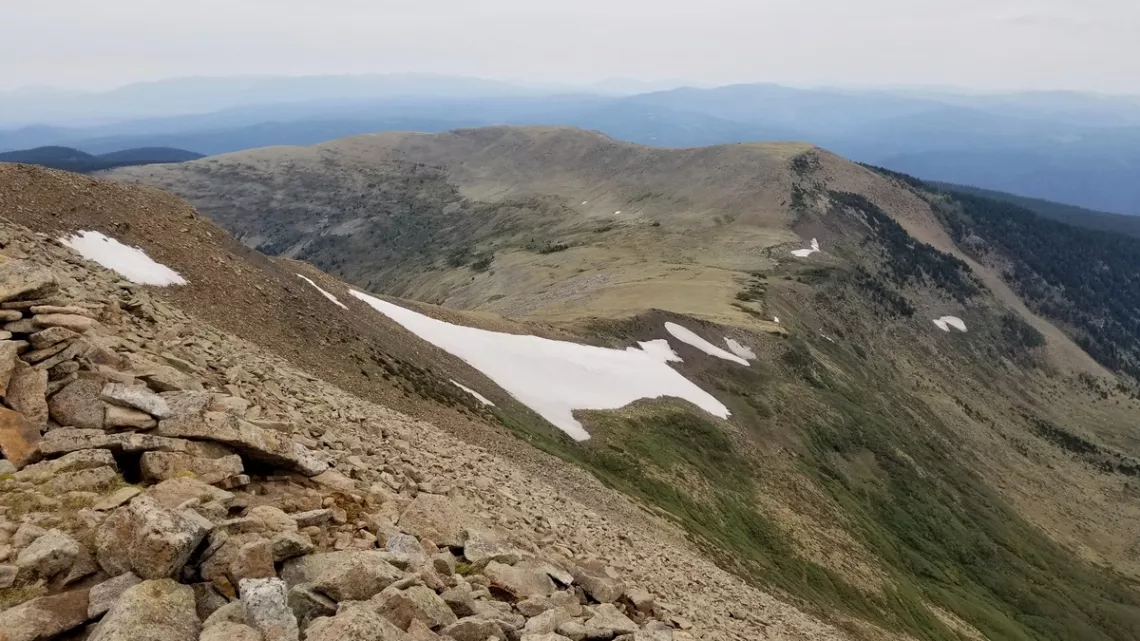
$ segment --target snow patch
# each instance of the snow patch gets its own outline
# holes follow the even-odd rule
[[[524,404],[576,440],[586,440],[590,435],[572,415],[574,409],[617,409],[639,399],[670,396],[688,400],[714,416],[726,418],[731,414],[726,406],[666,364],[669,355],[659,341],[650,341],[637,348],[620,350],[553,340],[529,335],[510,334],[451,324],[418,313],[351,289],[350,294],[423,339],[467,362]]]
[[[484,405],[491,406],[496,406],[493,402],[478,392],[454,380],[449,379],[451,383],[474,397]]]
[[[757,358],[753,350],[729,337],[725,337],[725,341],[732,353],[741,358],[751,361]]]
[[[666,339],[657,339],[639,343],[642,352],[663,362],[683,362],[683,360],[671,347]],[[629,347],[626,351],[638,351],[637,348]]]
[[[792,255],[801,258],[806,258],[812,254],[820,251],[820,246],[817,238],[812,238],[810,249],[800,249],[791,251]]]
[[[738,363],[745,366],[749,366],[749,362],[743,358],[718,347],[707,341],[692,331],[680,325],[671,322],[667,322],[664,327],[670,334],[679,340],[696,348],[712,356]]]
[[[582,201],[581,205],[587,205],[588,203],[588,201]]]
[[[81,231],[70,236],[60,238],[60,242],[85,258],[117,273],[136,284],[162,286],[186,284],[186,280],[174,270],[151,259],[141,248],[128,246],[97,231]]]
[[[949,332],[951,327],[956,329],[961,332],[966,332],[967,328],[964,322],[960,318],[953,316],[944,316],[932,321],[938,327],[945,332]]]
[[[620,210],[614,212],[614,215],[619,215],[623,212]]]
[[[775,316],[774,315],[773,319],[775,323],[779,324],[780,322],[779,317]]]
[[[324,296],[335,304],[343,309],[348,309],[346,305],[339,301],[337,297],[322,288],[310,279],[300,274],[296,274],[297,276],[305,281],[320,292]]]

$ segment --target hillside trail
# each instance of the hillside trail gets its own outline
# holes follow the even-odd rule
[[[11,470],[0,478],[0,580],[13,579],[1,591],[0,640],[49,639],[89,626],[87,639],[173,639],[218,638],[298,638],[298,625],[309,639],[358,638],[557,641],[584,638],[662,640],[847,639],[840,629],[744,582],[710,562],[677,526],[653,515],[576,468],[536,452],[520,464],[439,427],[359,397],[242,338],[201,320],[187,300],[204,294],[239,317],[249,288],[286,287],[273,272],[277,264],[256,255],[249,262],[192,240],[195,234],[224,234],[200,218],[173,220],[143,191],[135,202],[101,199],[102,210],[123,216],[123,207],[138,206],[132,221],[139,226],[174,226],[173,237],[150,236],[145,247],[159,263],[176,252],[196,253],[195,262],[241,277],[211,281],[189,273],[190,285],[153,289],[132,284],[59,245],[58,237],[84,224],[128,236],[148,231],[115,226],[60,193],[59,219],[38,218],[35,231],[7,221],[1,226],[0,274],[9,325],[13,370],[37,372],[28,403],[8,401],[29,415],[0,425]],[[324,313],[305,311],[305,322],[329,330],[336,307],[315,293]],[[262,317],[264,333],[282,342],[310,325],[272,326]],[[170,623],[169,633],[140,636],[147,612]],[[350,636],[359,627],[388,630],[378,616],[399,628],[386,636]],[[20,303],[38,284],[47,307],[38,311]],[[52,172],[56,178],[88,190],[95,181]],[[359,559],[344,554],[373,554],[363,578]],[[39,450],[16,457],[20,442]],[[392,575],[376,577],[376,568],[392,566]],[[307,337],[319,353],[324,336]]]

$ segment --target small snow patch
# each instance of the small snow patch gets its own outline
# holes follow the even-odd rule
[[[582,201],[581,205],[587,205],[588,203],[588,201]]]
[[[335,304],[343,309],[348,309],[346,305],[339,301],[337,297],[320,287],[312,280],[300,274],[296,274],[297,276],[305,281],[320,292],[324,296]]]
[[[186,280],[174,270],[153,260],[140,248],[125,245],[96,231],[81,231],[70,236],[61,238],[60,242],[85,258],[117,273],[136,284],[162,286],[186,284]]]
[[[461,384],[454,380],[450,380],[451,383],[474,397],[484,405],[491,406],[496,406],[493,402],[478,392]]]
[[[810,249],[800,249],[791,251],[792,255],[801,258],[806,258],[812,254],[820,251],[820,246],[817,239],[813,238],[812,240]]]
[[[945,332],[949,332],[951,327],[956,329],[961,332],[966,332],[967,328],[964,322],[960,318],[953,316],[945,316],[931,321],[938,327]]]
[[[614,215],[619,215],[623,212],[620,210],[614,212]]]
[[[753,350],[729,337],[725,337],[725,341],[728,346],[730,351],[741,358],[748,360],[755,360],[757,357]]]
[[[779,324],[780,322],[780,321],[779,317],[775,316],[774,315],[773,319],[775,323]]]
[[[421,338],[467,362],[525,405],[576,440],[587,440],[591,436],[573,416],[574,409],[616,409],[642,398],[675,397],[690,401],[712,415],[726,419],[731,414],[725,405],[665,363],[676,355],[659,341],[649,341],[641,347],[621,350],[547,339],[535,336],[510,334],[457,325],[441,321],[351,289],[350,294]]]
[[[672,322],[667,322],[664,327],[670,334],[679,340],[696,348],[712,356],[738,363],[745,366],[749,366],[749,362],[740,356],[729,352],[716,346],[702,338],[691,330]]]
[[[657,339],[644,342],[639,342],[640,350],[646,354],[663,362],[683,362],[683,360],[671,347],[666,339]],[[626,351],[637,351],[637,348],[629,347]]]

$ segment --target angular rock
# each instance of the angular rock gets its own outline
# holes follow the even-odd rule
[[[255,629],[247,625],[240,623],[226,621],[210,627],[203,630],[198,641],[263,641],[263,636]]]
[[[370,602],[377,612],[403,630],[407,630],[414,619],[420,621],[431,629],[436,629],[455,623],[458,619],[446,602],[431,589],[424,586],[415,586],[402,590],[386,590],[372,598]]]
[[[70,344],[65,342],[39,349],[28,351],[22,354],[22,359],[28,363],[39,363],[56,355],[64,351]]]
[[[119,489],[97,502],[92,508],[97,511],[109,511],[114,509],[129,501],[142,492],[141,489],[135,486],[127,486]]]
[[[448,497],[420,492],[400,516],[397,524],[403,529],[420,537],[429,539],[439,545],[458,547],[463,544],[464,527],[471,519]]]
[[[16,565],[0,564],[0,589],[5,589],[13,586],[18,576],[19,569]]]
[[[34,349],[39,350],[45,349],[77,338],[80,335],[73,331],[63,327],[54,327],[42,330],[29,335],[28,341]]]
[[[206,484],[213,484],[235,475],[241,474],[244,470],[240,456],[236,455],[214,459],[196,457],[184,453],[151,451],[143,453],[140,460],[140,467],[144,480],[152,483],[189,475]]]
[[[179,416],[161,421],[155,433],[160,436],[213,441],[225,444],[253,458],[277,465],[294,469],[308,476],[315,476],[328,469],[328,464],[318,455],[299,443],[295,443],[286,435],[263,429],[228,414],[207,413],[206,417],[188,416]]]
[[[517,563],[522,556],[519,551],[500,538],[495,533],[479,528],[469,528],[465,530],[464,555],[471,563],[476,564],[484,562],[495,561],[509,565]]]
[[[398,569],[387,562],[385,553],[377,551],[342,551],[309,555],[286,561],[280,576],[290,585],[309,583],[316,590],[337,601],[354,600],[366,600],[404,576]]]
[[[230,602],[216,590],[211,583],[205,582],[190,584],[195,593],[196,611],[199,619],[204,621],[211,615],[220,608],[228,604]]]
[[[490,581],[492,587],[503,590],[515,598],[520,599],[548,596],[554,593],[557,589],[550,577],[543,570],[524,565],[510,566],[496,562],[490,562],[482,572]]]
[[[91,344],[83,340],[77,339],[67,344],[65,348],[55,355],[39,362],[34,365],[34,369],[49,370],[61,364],[75,359],[95,356],[97,351]]]
[[[328,509],[319,509],[300,513],[296,513],[292,515],[298,527],[302,528],[307,527],[324,525],[332,521],[332,511]]]
[[[18,348],[15,342],[10,340],[0,340],[0,396],[5,396],[10,381],[19,361],[18,352]]]
[[[110,579],[92,587],[89,594],[89,601],[87,613],[89,619],[96,619],[110,610],[126,590],[140,583],[141,579],[132,573],[126,573]]]
[[[146,490],[146,494],[168,509],[173,509],[191,500],[197,499],[202,502],[216,502],[228,507],[235,497],[232,493],[219,489],[195,479],[184,477],[164,481]]]
[[[4,641],[45,641],[81,626],[87,621],[88,595],[87,590],[77,590],[52,596],[40,597],[4,611],[0,613],[0,638]]]
[[[610,638],[624,634],[635,634],[639,629],[637,624],[627,617],[611,603],[603,603],[595,608],[593,615],[585,623],[587,630],[587,636],[591,638]]]
[[[12,544],[18,549],[26,547],[40,537],[46,534],[46,530],[28,521],[24,521],[18,528],[12,538]]]
[[[524,634],[519,641],[574,641],[569,638],[556,633],[548,633],[539,635],[529,634]]]
[[[103,388],[101,394],[102,400],[117,405],[142,411],[158,419],[165,419],[174,415],[165,399],[144,386],[128,385],[117,383],[108,383]]]
[[[627,588],[624,594],[624,599],[630,603],[636,611],[646,614],[651,614],[655,605],[655,601],[653,595],[646,590],[639,588]]]
[[[350,493],[356,491],[356,486],[355,481],[336,470],[329,469],[312,477],[313,481],[318,484],[337,491]]]
[[[97,325],[96,321],[90,317],[73,314],[39,314],[32,317],[33,324],[37,327],[41,328],[62,327],[78,333],[86,332]]]
[[[520,613],[527,617],[534,617],[552,609],[561,608],[573,616],[580,616],[582,609],[576,594],[570,591],[558,591],[548,597],[533,597],[517,603],[516,607]]]
[[[233,601],[225,604],[217,609],[203,620],[203,629],[208,629],[225,622],[244,623],[246,620],[246,614],[244,604],[240,601]]]
[[[315,548],[309,537],[298,532],[282,532],[275,535],[271,541],[271,549],[273,561],[279,563],[289,559],[310,554]]]
[[[25,418],[21,413],[0,407],[0,453],[18,469],[38,460],[41,452],[40,444],[41,438],[39,427]]]
[[[43,490],[52,495],[60,495],[70,492],[99,492],[107,489],[120,480],[118,472],[114,467],[101,467],[59,474],[43,485]]]
[[[201,517],[188,510],[179,512],[168,509],[149,496],[141,494],[125,507],[118,509],[104,521],[97,533],[97,558],[101,566],[111,575],[122,574],[125,564],[143,579],[155,579],[176,576],[209,529],[208,522],[203,525]],[[123,549],[128,551],[127,564],[123,563]]]
[[[169,579],[145,580],[126,590],[102,620],[88,641],[197,641],[201,625],[196,615],[194,593],[189,586],[181,585]]]
[[[625,591],[624,583],[607,575],[602,568],[594,567],[579,566],[572,571],[574,580],[594,599],[600,603],[611,603],[619,599]]]
[[[28,318],[4,324],[3,329],[9,333],[18,334],[30,334],[40,331],[41,328],[36,325],[30,318]]]
[[[441,634],[457,641],[485,641],[493,636],[502,639],[506,636],[498,622],[476,617],[470,617],[461,620],[442,629]]]
[[[586,628],[586,626],[576,620],[572,620],[560,625],[556,633],[574,641],[583,641],[592,630]]]
[[[307,583],[291,587],[288,593],[288,600],[289,606],[295,617],[301,630],[305,631],[313,620],[322,617],[331,617],[337,612],[337,603],[312,589]]]
[[[276,573],[271,545],[268,540],[262,539],[246,543],[239,548],[229,564],[231,581],[240,582],[246,579],[259,579],[276,578]]]
[[[396,534],[388,537],[386,548],[392,564],[399,568],[408,570],[420,567],[427,563],[427,556],[419,540],[412,536],[404,534]]]
[[[183,391],[198,392],[203,392],[203,384],[192,376],[183,373],[172,367],[161,365],[152,365],[150,371],[137,375],[140,379],[144,380],[149,388],[158,393]]]
[[[38,426],[44,425],[49,417],[49,411],[46,397],[48,380],[47,372],[36,370],[21,361],[17,361],[16,366],[8,386],[4,402],[14,410],[21,413],[30,422]]]
[[[427,626],[418,620],[413,620],[409,626],[407,633],[414,641],[440,641],[441,637],[435,633]]]
[[[259,525],[258,531],[279,532],[295,532],[299,529],[294,519],[289,515],[280,509],[269,505],[260,505],[247,510],[245,516],[255,520]]]
[[[352,607],[339,612],[335,617],[318,619],[309,627],[306,638],[307,641],[411,641],[410,637],[387,620],[364,607]],[[477,641],[487,641],[485,636]]]
[[[95,449],[108,449],[113,451],[129,453],[151,451],[184,452],[188,450],[188,441],[145,434],[128,433],[108,434],[99,429],[58,428],[48,432],[38,446],[40,451],[44,456],[56,456],[80,450]]]
[[[39,299],[49,296],[57,291],[58,285],[56,278],[47,270],[36,265],[25,261],[7,259],[0,263],[0,301],[9,301],[25,299]]]
[[[16,560],[16,566],[23,572],[28,572],[31,576],[48,580],[67,570],[72,566],[79,554],[80,544],[72,538],[57,529],[52,529],[41,536],[20,552]]]
[[[46,304],[33,306],[29,308],[32,314],[65,314],[87,316],[92,316],[92,312],[87,308],[76,306],[64,306],[58,305]]]
[[[645,625],[644,629],[634,634],[634,641],[673,641],[674,637],[673,628],[666,624],[660,621],[650,621]]]
[[[141,411],[110,404],[104,402],[104,427],[108,429],[121,428],[144,430],[152,429],[157,426],[157,421],[150,415]]]
[[[103,467],[116,466],[115,460],[110,451],[103,449],[88,449],[71,452],[59,458],[43,461],[30,465],[19,471],[16,475],[17,480],[36,483],[44,483],[59,474]]]
[[[67,385],[48,400],[50,417],[59,424],[66,427],[93,429],[102,429],[104,425],[104,409],[98,397],[103,386],[98,380],[80,379]]]
[[[571,619],[569,612],[562,608],[554,608],[529,619],[524,626],[523,631],[523,635],[543,635],[553,633],[557,630],[557,628]]]
[[[470,585],[466,583],[461,583],[455,587],[447,590],[441,594],[441,598],[458,617],[467,617],[476,614],[476,607],[474,595]]]
[[[242,579],[239,585],[241,600],[246,612],[246,622],[255,629],[261,632],[265,641],[297,641],[299,637],[299,628],[295,617],[288,604],[286,584],[282,580],[275,578],[264,578]]]

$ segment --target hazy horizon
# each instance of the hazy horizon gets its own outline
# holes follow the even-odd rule
[[[761,82],[798,86],[957,88],[981,92],[1074,91],[1120,95],[1140,93],[1134,60],[1140,59],[1140,4],[1123,0],[966,0],[914,3],[901,0],[870,0],[856,5],[840,0],[769,0],[746,4],[733,0],[707,0],[697,3],[674,0],[552,0],[539,5],[521,0],[491,0],[475,5],[457,0],[399,4],[361,0],[204,0],[182,4],[157,4],[143,0],[59,0],[8,6],[0,30],[0,83],[3,92],[26,87],[55,87],[67,90],[105,90],[134,83],[184,77],[333,75],[429,73],[528,83],[586,85],[612,79],[683,79],[687,84],[716,85]]]

